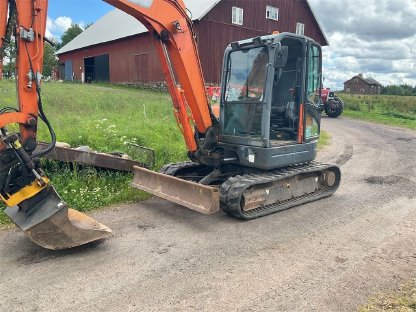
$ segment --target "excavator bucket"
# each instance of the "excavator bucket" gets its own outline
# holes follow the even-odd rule
[[[211,214],[219,211],[219,192],[218,188],[200,184],[164,174],[156,172],[140,167],[133,167],[134,176],[132,184],[136,188],[181,205],[204,214]]]
[[[47,249],[56,250],[74,247],[105,238],[111,235],[111,229],[82,213],[68,208],[66,203],[63,202],[52,186],[48,186],[40,193],[33,198],[27,199],[18,206],[6,208],[5,212],[14,223],[36,244]]]

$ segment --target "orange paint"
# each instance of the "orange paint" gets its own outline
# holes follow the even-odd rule
[[[27,125],[29,120],[34,118],[33,117],[27,114],[19,112],[12,112],[10,113],[5,113],[0,115],[0,128],[2,128],[10,124],[14,123],[18,123],[22,125]]]
[[[38,102],[35,81],[29,81],[28,74],[31,70],[30,63],[27,57],[29,53],[34,73],[42,73],[43,65],[43,54],[44,38],[46,26],[48,0],[39,0],[33,1],[21,0],[17,0],[16,5],[18,14],[17,33],[21,27],[28,29],[32,27],[35,34],[34,41],[28,41],[24,40],[17,34],[17,40],[19,48],[16,64],[17,70],[17,89],[19,109],[21,113],[38,116]],[[36,127],[27,128],[21,124],[20,131],[22,142],[29,138],[36,139]]]

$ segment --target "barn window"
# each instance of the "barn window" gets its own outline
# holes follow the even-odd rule
[[[296,34],[300,35],[304,35],[304,24],[302,23],[297,23],[296,28]]]
[[[243,9],[241,8],[236,7],[232,7],[232,23],[238,25],[243,25]]]
[[[266,6],[266,19],[270,19],[273,20],[278,21],[278,15],[279,9],[275,7],[270,6]]]

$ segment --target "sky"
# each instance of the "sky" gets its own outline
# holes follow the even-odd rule
[[[328,40],[330,45],[323,48],[323,64],[324,86],[337,90],[344,88],[342,83],[361,72],[365,77],[372,77],[384,85],[393,84],[409,84],[416,87],[416,0],[319,0],[309,0],[309,1]],[[110,11],[112,7],[101,0],[49,0],[47,35],[59,38],[62,34],[73,22],[82,26],[95,21]]]
[[[49,0],[47,27],[47,31],[46,35],[49,37],[54,37],[59,39],[64,31],[74,23],[84,26],[97,20],[113,9],[114,8],[101,0]]]

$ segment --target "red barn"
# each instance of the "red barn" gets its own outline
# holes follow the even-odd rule
[[[204,75],[207,82],[218,83],[220,78],[223,54],[226,47],[230,42],[272,33],[273,31],[288,32],[303,34],[316,40],[322,45],[329,45],[327,40],[308,1],[302,0],[185,0],[186,5],[192,16],[196,30],[198,46]],[[115,9],[100,19],[77,37],[57,52],[60,62],[60,77],[67,80],[104,81],[113,83],[158,82],[164,81],[159,62],[151,37],[144,26],[134,18],[119,10]]]

